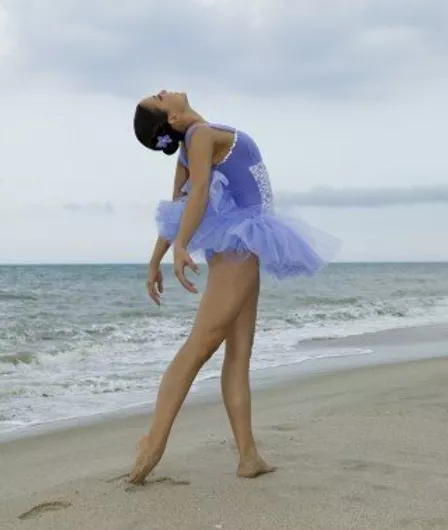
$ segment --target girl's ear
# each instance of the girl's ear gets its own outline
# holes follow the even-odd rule
[[[179,121],[179,114],[175,111],[172,111],[168,112],[168,120],[167,118],[168,123],[171,127],[175,126]]]

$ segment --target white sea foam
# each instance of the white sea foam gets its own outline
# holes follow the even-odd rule
[[[154,400],[161,375],[190,329],[194,316],[196,300],[186,295],[168,296],[161,310],[149,305],[142,293],[139,268],[75,268],[69,269],[40,269],[37,273],[29,270],[24,285],[16,286],[16,274],[0,273],[0,310],[4,316],[0,330],[0,431],[19,428],[25,425],[99,414]],[[448,267],[438,266],[339,266],[315,280],[285,284],[263,283],[252,365],[254,371],[300,364],[315,359],[319,360],[368,355],[370,350],[362,349],[309,348],[308,342],[328,338],[339,338],[395,328],[448,322]],[[201,383],[219,378],[222,350],[200,372],[194,391],[201,391]],[[175,280],[168,276],[166,290],[179,294]]]

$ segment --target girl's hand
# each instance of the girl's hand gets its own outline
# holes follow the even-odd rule
[[[162,273],[159,266],[149,265],[148,270],[147,283],[147,287],[148,293],[150,297],[156,304],[160,306],[161,300],[161,295],[163,292],[163,278]]]
[[[199,274],[200,271],[199,268],[189,255],[186,249],[175,243],[174,248],[174,271],[177,278],[187,291],[194,293],[198,292],[194,284],[187,279],[185,275],[185,267],[189,267],[194,273]]]

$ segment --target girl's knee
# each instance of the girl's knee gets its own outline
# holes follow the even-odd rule
[[[207,362],[219,348],[223,341],[225,335],[222,330],[211,330],[207,331],[203,331],[200,333],[193,331],[187,341],[189,345],[195,352],[195,354],[202,363]]]

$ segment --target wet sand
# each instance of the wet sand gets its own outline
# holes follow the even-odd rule
[[[222,403],[215,398],[201,404],[191,404],[182,411],[163,460],[143,488],[126,485],[122,476],[132,468],[136,438],[147,428],[149,416],[131,416],[63,430],[0,444],[0,529],[8,529],[159,530],[182,529],[190,530],[315,529],[329,530],[348,529],[448,529],[448,358],[428,360],[358,368],[342,372],[318,374],[291,380],[275,387],[257,390],[254,395],[254,424],[261,454],[271,463],[279,467],[276,473],[253,480],[238,479],[236,475],[237,457]]]

